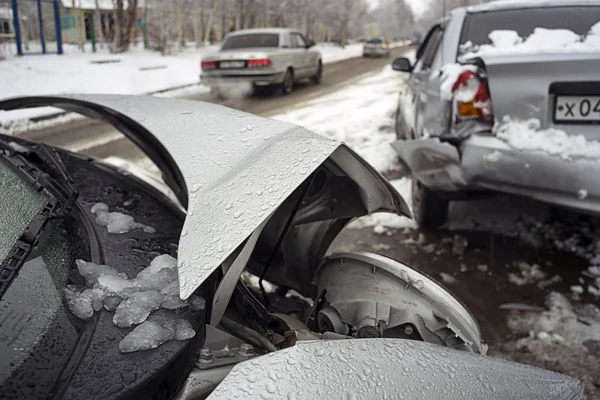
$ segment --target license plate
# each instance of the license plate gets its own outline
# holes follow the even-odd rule
[[[219,65],[220,68],[223,69],[244,68],[245,66],[245,62],[243,61],[221,61]]]
[[[562,122],[566,123],[571,122],[600,123],[600,96],[557,96],[554,113],[554,120],[557,122]]]

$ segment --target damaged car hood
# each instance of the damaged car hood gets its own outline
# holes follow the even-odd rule
[[[181,299],[186,299],[259,227],[272,216],[283,222],[289,217],[289,212],[276,211],[320,167],[327,165],[328,177],[345,179],[338,188],[323,184],[322,205],[304,213],[304,220],[293,234],[297,238],[316,236],[327,238],[329,243],[333,240],[331,232],[335,235],[352,218],[380,210],[409,216],[410,212],[405,202],[392,186],[372,167],[345,145],[293,125],[256,116],[217,105],[191,101],[143,96],[90,95],[66,95],[17,98],[0,101],[0,109],[6,110],[39,106],[55,106],[110,123],[140,147],[160,169],[167,184],[172,189],[187,213],[178,248],[178,262]],[[315,269],[324,250],[312,240],[296,240],[287,244],[288,259],[292,259],[295,254],[303,255],[297,262],[296,268]],[[343,196],[349,190],[362,203],[342,210],[334,204],[345,203],[337,196],[336,190]],[[345,223],[331,228],[338,219]],[[307,287],[297,287],[303,292]]]

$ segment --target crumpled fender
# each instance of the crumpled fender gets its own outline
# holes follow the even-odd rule
[[[454,191],[458,190],[466,184],[461,171],[461,162],[459,152],[457,148],[450,144],[441,142],[438,138],[424,138],[420,139],[394,142],[392,146],[410,169],[413,175],[418,178],[421,183],[428,187],[436,188],[437,190],[448,191]]]

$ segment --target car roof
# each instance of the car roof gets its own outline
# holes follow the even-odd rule
[[[589,6],[593,5],[598,6],[600,3],[596,0],[499,0],[495,1],[492,1],[488,3],[466,7],[467,13],[477,13],[501,10],[508,10],[532,8],[554,7],[575,6]]]
[[[299,32],[295,29],[283,28],[253,28],[251,29],[245,29],[236,31],[229,33],[229,36],[234,36],[246,34],[283,34],[291,32]]]

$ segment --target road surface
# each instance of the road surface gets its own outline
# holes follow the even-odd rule
[[[338,90],[369,74],[378,71],[404,52],[406,48],[397,48],[392,50],[392,57],[386,58],[354,58],[324,65],[323,81],[320,85],[309,83],[298,83],[291,95],[283,96],[272,90],[262,90],[249,98],[229,100],[219,100],[209,94],[203,94],[184,97],[192,100],[205,101],[224,105],[251,113],[267,117],[275,115],[302,103]],[[144,157],[143,153],[132,143],[109,125],[101,122],[88,119],[82,119],[66,124],[23,133],[21,137],[32,140],[42,141],[48,144],[80,152],[91,156],[103,158],[110,156],[116,156],[132,160],[137,160]]]

